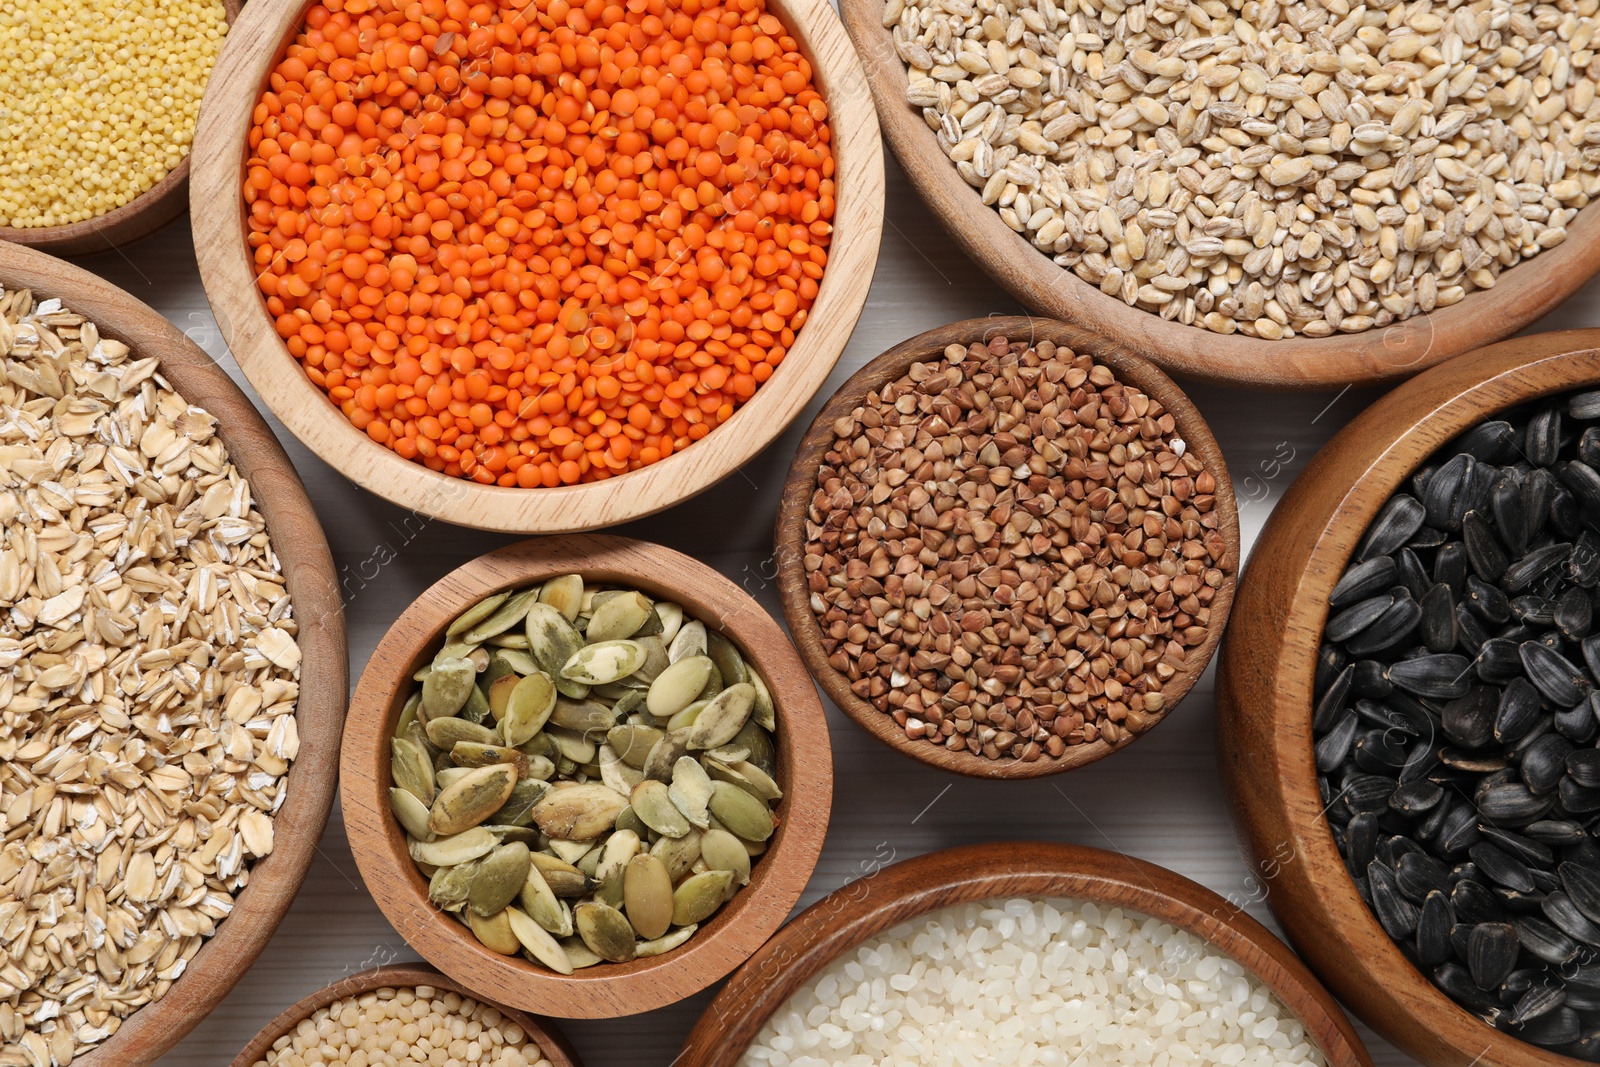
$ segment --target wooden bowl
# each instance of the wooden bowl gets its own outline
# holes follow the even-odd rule
[[[1088,765],[1132,743],[1141,732],[1116,745],[1102,740],[1068,748],[1062,757],[1025,762],[1007,758],[994,760],[969,752],[955,752],[926,740],[909,740],[893,718],[853,692],[848,679],[831,665],[811,604],[804,564],[806,519],[821,464],[834,439],[833,423],[859,406],[867,394],[904,375],[915,361],[938,360],[949,343],[967,344],[1001,336],[1014,340],[1025,337],[1092,354],[1097,361],[1162,404],[1175,418],[1179,434],[1217,481],[1215,495],[1227,552],[1221,564],[1227,576],[1212,602],[1211,632],[1202,645],[1190,651],[1183,669],[1163,687],[1168,700],[1161,714],[1153,716],[1145,734],[1171,713],[1203,673],[1220,640],[1229,615],[1240,553],[1240,533],[1233,489],[1222,452],[1204,418],[1178,386],[1156,366],[1116,344],[1071,324],[1046,319],[1000,316],[954,323],[909,339],[872,360],[837,390],[816,417],[796,452],[782,496],[775,532],[778,594],[789,628],[806,664],[828,697],[861,727],[898,752],[932,766],[971,777],[1015,779],[1047,776]]]
[[[253,1067],[262,1060],[278,1039],[288,1034],[315,1012],[340,999],[360,996],[378,989],[430,986],[474,999],[496,1009],[523,1030],[537,1045],[553,1067],[581,1067],[577,1054],[562,1032],[552,1023],[490,1001],[464,988],[434,968],[420,964],[401,964],[361,972],[339,980],[309,995],[283,1011],[262,1029],[231,1063],[231,1067]]]
[[[164,178],[129,202],[108,212],[79,222],[48,227],[21,228],[0,225],[0,240],[28,246],[57,255],[82,255],[106,251],[136,242],[160,230],[184,212],[188,205],[190,162],[195,146],[191,142],[191,150]],[[223,0],[226,20],[230,27],[239,16],[243,0]]]
[[[451,572],[420,596],[390,628],[370,658],[353,697],[341,758],[342,810],[360,873],[390,922],[417,951],[471,991],[528,1010],[565,1018],[611,1018],[650,1010],[689,997],[732,971],[776,931],[798,901],[820,855],[831,809],[832,762],[825,716],[806,671],[778,624],[734,583],[702,563],[662,546],[615,536],[591,535],[531,539],[484,555]],[[491,593],[567,573],[580,573],[594,582],[626,584],[682,604],[689,615],[716,625],[743,650],[768,683],[778,709],[778,782],[785,795],[777,809],[781,824],[745,887],[682,947],[665,955],[619,964],[601,964],[564,976],[483,947],[460,921],[429,903],[426,882],[407,853],[404,834],[391,812],[389,738],[412,685],[411,674],[435,654],[450,621]]]
[[[359,485],[415,512],[482,529],[529,534],[584,531],[642,518],[690,498],[725,478],[771,443],[805,407],[837,362],[863,307],[874,271],[883,221],[883,158],[875,113],[858,60],[827,0],[769,0],[814,66],[817,85],[831,111],[838,189],[834,239],[826,274],[805,326],[779,369],[730,420],[693,446],[648,467],[600,482],[553,488],[502,488],[448,476],[402,458],[354,427],[289,354],[264,305],[246,239],[246,213],[241,193],[251,114],[272,66],[300,27],[308,0],[257,5],[244,12],[220,59],[198,130],[192,217],[202,281],[238,364],[268,407],[306,446]]]
[[[1569,227],[1566,242],[1501,275],[1493,290],[1473,292],[1456,305],[1362,333],[1271,341],[1180,324],[1128,305],[1054,263],[1051,258],[1005,224],[956,171],[918,110],[907,103],[908,73],[883,22],[884,0],[839,0],[840,13],[860,55],[888,141],[914,187],[960,246],[995,280],[1031,311],[1079,324],[1160,365],[1171,374],[1213,382],[1269,389],[1335,388],[1397,380],[1482,345],[1512,335],[1561,304],[1600,269],[1600,208],[1583,209]]]
[[[1424,459],[1462,430],[1520,402],[1600,381],[1600,330],[1547,333],[1496,344],[1422,374],[1373,404],[1323,447],[1275,508],[1254,548],[1218,672],[1218,760],[1240,841],[1269,887],[1268,901],[1295,947],[1354,1013],[1413,1057],[1435,1067],[1552,1067],[1580,1062],[1530,1045],[1490,1027],[1451,1001],[1404,958],[1361,899],[1330,834],[1313,764],[1311,717],[1314,662],[1327,614],[1327,597],[1377,510]]]
[[[302,652],[301,688],[296,717],[302,747],[287,776],[287,799],[274,819],[274,852],[252,866],[248,885],[237,895],[234,911],[207,940],[165,996],[130,1015],[113,1036],[73,1061],[81,1067],[142,1067],[157,1060],[219,1003],[265,947],[301,885],[316,849],[336,787],[337,755],[348,690],[346,634],[334,563],[321,527],[290,460],[244,394],[204,352],[155,311],[92,273],[30,249],[0,242],[0,286],[32,289],[37,298],[59,297],[69,309],[95,321],[102,335],[126,342],[140,356],[158,358],[162,374],[184,398],[214,414],[231,459],[248,481],[280,558],[299,627]]]
[[[857,945],[921,915],[959,904],[1016,897],[1070,898],[1130,910],[1168,922],[1207,941],[1262,981],[1305,1026],[1308,1038],[1324,1053],[1329,1067],[1371,1067],[1371,1061],[1357,1034],[1334,1000],[1290,950],[1259,923],[1212,891],[1163,867],[1121,854],[1085,847],[1039,842],[995,842],[938,851],[871,872],[809,907],[733,975],[690,1033],[679,1061],[701,1067],[735,1067],[768,1020],[806,981]]]

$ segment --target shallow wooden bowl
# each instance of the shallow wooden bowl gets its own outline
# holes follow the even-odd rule
[[[401,964],[361,972],[339,980],[307,996],[285,1010],[265,1026],[232,1062],[231,1067],[253,1067],[264,1058],[278,1039],[293,1032],[300,1023],[317,1011],[340,999],[357,997],[385,987],[397,989],[428,986],[470,997],[494,1008],[518,1026],[530,1037],[553,1067],[581,1067],[578,1057],[563,1033],[550,1022],[488,1000],[464,988],[434,968],[421,964]]]
[[[1332,839],[1317,787],[1311,721],[1314,663],[1327,613],[1327,597],[1377,510],[1425,458],[1464,429],[1520,402],[1600,381],[1600,330],[1547,333],[1496,344],[1420,375],[1371,406],[1324,446],[1275,508],[1254,549],[1236,604],[1235,621],[1221,657],[1218,679],[1218,759],[1240,841],[1269,887],[1267,899],[1293,944],[1353,1012],[1411,1056],[1435,1067],[1552,1067],[1580,1062],[1529,1045],[1490,1027],[1451,1001],[1406,960],[1361,900]]]
[[[874,871],[825,897],[797,917],[731,978],[692,1030],[678,1061],[702,1067],[735,1067],[771,1016],[816,974],[860,944],[918,916],[959,904],[1016,897],[1069,898],[1125,909],[1160,919],[1204,939],[1266,984],[1306,1028],[1308,1038],[1323,1052],[1329,1067],[1371,1067],[1371,1058],[1336,1002],[1289,949],[1257,921],[1205,887],[1162,867],[1121,854],[1086,847],[1039,842],[998,842],[941,850]]]
[[[874,108],[857,58],[827,0],[767,0],[814,65],[817,86],[830,108],[838,190],[833,243],[820,293],[794,345],[776,372],[730,420],[693,446],[646,468],[599,482],[553,488],[522,489],[488,486],[438,473],[376,444],[314,386],[280,339],[261,295],[246,238],[246,213],[241,191],[251,114],[273,64],[299,29],[308,0],[255,5],[242,15],[219,61],[197,134],[192,221],[203,284],[237,362],[268,407],[305,445],[360,486],[413,511],[466,526],[524,534],[577,532],[648,516],[692,497],[725,478],[771,443],[805,407],[837,362],[864,305],[874,270],[883,222],[883,155]]]
[[[81,255],[108,251],[140,240],[161,229],[185,212],[188,205],[190,162],[194,147],[191,143],[191,152],[161,180],[127,204],[95,217],[74,223],[49,227],[21,228],[0,225],[0,240],[28,246],[57,255]],[[229,26],[239,17],[243,0],[223,0]]]
[[[1216,502],[1227,551],[1221,565],[1228,577],[1213,599],[1211,630],[1204,644],[1189,652],[1184,668],[1163,689],[1168,698],[1164,711],[1152,718],[1145,734],[1169,715],[1205,671],[1229,618],[1240,551],[1240,533],[1232,484],[1222,453],[1206,421],[1181,389],[1156,366],[1120,346],[1072,324],[1047,319],[1000,316],[954,323],[906,340],[868,363],[836,391],[817,416],[798,447],[784,488],[775,532],[778,593],[789,628],[808,668],[831,700],[861,727],[898,752],[932,766],[972,777],[1009,779],[1042,777],[1088,765],[1132,743],[1140,733],[1117,745],[1103,741],[1071,747],[1057,760],[1044,756],[1030,763],[1008,758],[994,760],[969,752],[955,752],[926,740],[909,740],[891,715],[852,692],[848,678],[830,665],[810,599],[804,564],[806,521],[821,464],[834,439],[833,423],[859,406],[867,394],[904,375],[914,362],[942,359],[942,351],[951,343],[967,344],[996,337],[1045,341],[1092,355],[1119,377],[1161,403],[1174,416],[1178,433],[1216,479]]]
[[[642,1012],[687,998],[731,972],[775,932],[798,901],[819,857],[832,805],[832,762],[825,716],[803,665],[777,623],[734,583],[695,559],[655,544],[610,535],[575,535],[526,540],[480,557],[451,572],[419,597],[389,629],[370,659],[354,694],[341,755],[341,803],[351,845],[364,880],[392,925],[416,950],[472,992],[528,1010],[565,1018],[610,1018]],[[391,812],[389,738],[412,686],[411,675],[437,652],[449,622],[489,594],[567,573],[580,573],[593,582],[629,585],[674,601],[733,640],[766,678],[778,709],[778,781],[785,794],[777,809],[781,824],[745,887],[682,947],[665,955],[619,964],[600,964],[565,977],[521,959],[499,955],[482,946],[462,922],[430,904],[426,882],[407,852],[404,833]]]
[[[1183,325],[1128,305],[1055,264],[1050,257],[1005,224],[956,171],[917,109],[906,103],[907,67],[895,51],[891,30],[883,26],[885,0],[839,0],[841,14],[860,55],[888,141],[912,184],[959,245],[1017,300],[1036,313],[1075,322],[1155,362],[1172,374],[1213,382],[1269,389],[1335,388],[1397,380],[1475,348],[1512,335],[1561,304],[1600,269],[1600,206],[1584,209],[1570,225],[1566,242],[1503,274],[1492,290],[1474,292],[1454,306],[1363,333],[1272,341]]]
[[[221,922],[165,996],[130,1015],[112,1037],[73,1061],[81,1067],[143,1067],[161,1057],[221,1001],[265,947],[305,878],[329,811],[336,784],[337,758],[348,689],[346,636],[335,568],[323,531],[290,461],[259,414],[225,372],[181,332],[152,309],[93,274],[33,250],[0,241],[0,287],[33,290],[36,299],[60,298],[67,308],[94,321],[103,335],[125,342],[140,356],[158,358],[165,379],[187,400],[214,414],[231,459],[249,482],[281,561],[297,620],[303,657],[296,719],[302,746],[287,776],[287,799],[274,819],[275,847],[271,855],[255,864],[230,916]]]

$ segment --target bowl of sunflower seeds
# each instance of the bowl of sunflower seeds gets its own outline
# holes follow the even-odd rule
[[[567,1017],[616,1017],[676,1002],[726,975],[766,941],[795,905],[818,859],[831,804],[831,755],[822,707],[800,658],[774,620],[734,584],[698,561],[657,545],[612,536],[586,535],[530,540],[480,557],[442,579],[406,610],[375,650],[354,695],[342,757],[342,804],[358,866],[384,913],[414,948],[464,987],[516,1007]]]

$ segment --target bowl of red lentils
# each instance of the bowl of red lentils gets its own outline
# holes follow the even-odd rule
[[[217,65],[197,136],[192,217],[204,286],[240,367],[269,408],[303,443],[358,484],[415,512],[482,529],[537,533],[587,530],[653,514],[714,485],[769,444],[806,405],[836,363],[867,297],[882,228],[883,164],[877,122],[858,59],[825,0],[323,0],[246,8]]]

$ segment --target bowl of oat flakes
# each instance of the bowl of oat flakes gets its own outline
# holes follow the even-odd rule
[[[331,804],[347,685],[345,630],[330,551],[293,466],[248,400],[215,363],[158,313],[93,275],[30,249],[0,242],[0,705],[0,945],[0,1063],[140,1067],[156,1061],[221,1001],[265,946],[304,878]]]
[[[1275,3],[1164,5],[997,4],[990,0],[843,0],[840,10],[865,66],[887,138],[912,182],[964,249],[1031,311],[1078,323],[1182,376],[1266,388],[1330,387],[1395,380],[1520,330],[1559,305],[1600,269],[1600,216],[1585,207],[1600,188],[1600,127],[1591,125],[1594,17],[1554,6],[1491,8],[1487,2],[1315,8]]]

